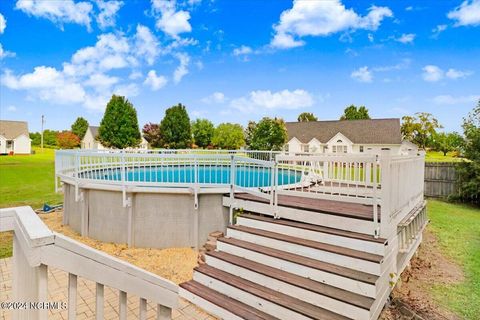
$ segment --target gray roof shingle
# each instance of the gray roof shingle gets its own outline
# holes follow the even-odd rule
[[[21,121],[0,120],[0,135],[4,136],[5,138],[10,140],[14,139],[23,134],[25,134],[29,138],[28,123],[24,121]]]
[[[401,144],[402,140],[400,126],[400,119],[396,118],[390,119],[349,120],[298,122],[286,122],[286,126],[288,133],[288,141],[295,137],[303,143],[307,143],[314,138],[325,144],[339,132],[343,134],[355,144]]]

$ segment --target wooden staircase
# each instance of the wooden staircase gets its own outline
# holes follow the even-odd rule
[[[278,219],[253,213],[239,215],[236,220],[236,224],[228,227],[226,236],[217,239],[217,251],[206,252],[206,264],[195,268],[193,280],[180,285],[180,295],[213,315],[223,319],[377,319],[390,292],[389,275],[386,265],[391,262],[393,254],[386,239],[376,238],[368,234],[346,230],[345,226],[332,227],[330,218],[328,226],[284,219]],[[332,215],[334,212],[315,212],[316,221],[322,221],[322,215]],[[351,225],[356,223],[355,215],[349,216]],[[360,216],[359,221],[365,224],[365,219]]]

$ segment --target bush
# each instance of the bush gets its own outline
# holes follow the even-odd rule
[[[57,146],[62,149],[72,149],[78,147],[80,144],[80,138],[76,135],[70,131],[64,131],[57,134]]]

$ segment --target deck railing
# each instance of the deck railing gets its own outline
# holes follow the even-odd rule
[[[51,231],[30,207],[18,207],[14,208],[0,209],[0,232],[13,231],[13,281],[12,285],[13,295],[13,302],[24,304],[23,308],[12,310],[13,319],[48,319],[48,308],[40,308],[30,307],[30,303],[48,303],[48,267],[56,268],[68,272],[68,299],[67,303],[68,319],[75,319],[77,314],[77,280],[81,277],[96,283],[95,303],[96,307],[96,319],[103,319],[104,307],[104,286],[119,290],[119,319],[127,319],[127,295],[133,295],[139,297],[139,306],[138,315],[139,319],[146,319],[147,311],[147,299],[157,305],[157,319],[171,319],[172,308],[178,308],[178,286],[171,282],[156,275],[80,243],[60,234]]]
[[[126,192],[135,192],[135,188],[152,187],[149,191],[157,190],[163,192],[161,187],[176,187],[190,190],[195,196],[205,188],[222,188],[223,192],[229,192],[232,199],[236,192],[245,192],[267,199],[270,204],[274,215],[278,217],[278,196],[287,195],[344,201],[371,205],[373,212],[374,232],[376,236],[393,233],[393,226],[405,217],[423,198],[423,184],[424,154],[397,156],[392,156],[388,150],[378,155],[370,154],[290,154],[283,152],[258,151],[196,150],[96,150],[62,150],[56,152],[56,176],[75,185],[77,191],[86,184],[112,185],[124,191],[124,206],[128,205]]]

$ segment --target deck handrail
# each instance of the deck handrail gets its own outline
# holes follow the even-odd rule
[[[139,318],[145,320],[147,300],[154,302],[157,306],[157,319],[171,319],[171,310],[178,307],[178,286],[172,282],[124,261],[92,248],[63,235],[50,230],[30,207],[17,207],[12,208],[0,209],[0,232],[13,231],[14,235],[13,244],[13,297],[16,302],[48,302],[47,285],[48,277],[47,273],[49,267],[60,269],[68,273],[68,299],[67,303],[69,319],[75,319],[76,313],[77,278],[81,277],[96,283],[96,319],[103,319],[103,299],[104,285],[119,290],[119,319],[126,319],[126,296],[132,294],[140,298]],[[37,310],[28,308],[23,310],[13,310],[13,319],[47,319],[49,309]]]
[[[56,177],[75,184],[75,199],[81,199],[80,190],[82,185],[89,184],[108,185],[122,189],[124,207],[129,205],[127,193],[147,187],[167,188],[171,187],[182,188],[194,194],[196,208],[198,204],[197,194],[206,188],[223,188],[222,192],[230,191],[231,203],[230,213],[235,205],[233,200],[235,192],[246,192],[269,200],[273,215],[278,217],[278,195],[287,195],[353,202],[372,206],[374,227],[372,233],[376,236],[389,236],[393,230],[393,225],[399,221],[423,199],[423,175],[424,153],[405,155],[392,155],[388,149],[378,154],[349,154],[295,153],[247,150],[220,150],[187,149],[183,150],[72,150],[56,150]],[[149,177],[152,170],[160,167],[169,170],[175,167],[185,179],[162,174]],[[216,166],[224,169],[212,176],[211,168]],[[261,185],[255,185],[252,181],[263,179]],[[295,177],[295,181],[283,180],[290,176]],[[130,172],[132,168],[138,169],[136,174]],[[254,173],[244,175],[247,169]],[[245,169],[242,176],[238,169]]]

